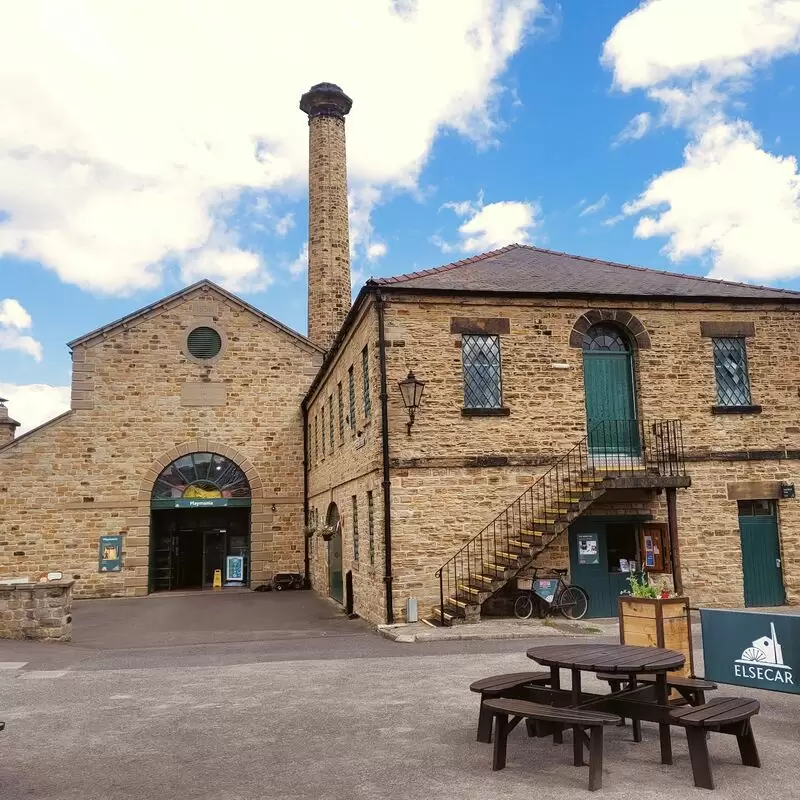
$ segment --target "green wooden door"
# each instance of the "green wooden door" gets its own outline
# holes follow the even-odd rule
[[[750,504],[740,504],[739,524],[740,528],[745,606],[758,607],[781,605],[785,603],[780,556],[777,521],[777,517],[774,513],[764,514],[752,514],[746,512],[770,510],[774,511],[774,503],[765,504],[761,500],[761,506],[768,505],[768,508],[752,508]]]
[[[571,526],[569,532],[570,568],[570,582],[579,586],[587,592],[589,599],[587,616],[597,618],[607,617],[616,615],[616,607],[612,608],[612,600],[610,592],[605,535],[605,522],[592,522],[589,518]]]
[[[342,556],[342,540],[341,531],[338,531],[328,542],[329,587],[330,597],[340,603],[343,603],[343,579]]]
[[[592,451],[602,453],[639,454],[638,426],[636,419],[632,374],[631,352],[584,351],[584,370],[585,400],[588,430],[591,431],[589,444]]]

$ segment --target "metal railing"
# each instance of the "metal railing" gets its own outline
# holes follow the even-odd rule
[[[681,421],[676,420],[610,420],[591,425],[586,436],[554,464],[530,487],[435,572],[440,584],[440,623],[444,625],[448,608],[454,615],[482,602],[481,595],[490,595],[543,551],[579,513],[593,501],[608,479],[648,475],[680,478],[686,475]]]

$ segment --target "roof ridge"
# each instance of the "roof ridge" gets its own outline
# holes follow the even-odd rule
[[[800,295],[800,292],[790,289],[759,284],[754,284],[682,273],[650,267],[646,267],[569,253],[562,251],[557,251],[525,244],[516,244],[511,246],[559,256],[563,256],[593,263],[605,264],[620,268],[649,273],[653,272],[674,277],[699,281],[704,283],[708,282],[751,289],[762,289],[767,291],[780,292],[792,295]]]
[[[522,246],[518,244],[514,243],[495,250],[485,252],[469,258],[446,264],[441,266],[399,275],[378,278],[370,280],[377,284],[383,285],[397,283],[444,272],[478,262]]]

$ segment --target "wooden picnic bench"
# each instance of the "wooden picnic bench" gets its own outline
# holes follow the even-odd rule
[[[666,683],[668,688],[676,690],[689,705],[696,706],[706,703],[705,692],[717,689],[717,684],[704,679],[667,675]],[[618,674],[604,673],[597,673],[596,677],[600,680],[608,682],[612,691],[620,691],[622,685],[625,681],[625,677]],[[656,684],[656,676],[647,674],[637,674],[637,683]]]
[[[477,741],[485,743],[491,743],[493,714],[485,709],[485,703],[486,699],[505,698],[514,698],[523,687],[531,685],[537,685],[546,686],[550,681],[551,676],[549,671],[529,671],[497,675],[477,680],[470,685],[470,691],[481,694],[481,699],[477,732]]]
[[[580,733],[582,745],[574,750],[574,762],[576,766],[583,766],[583,746],[588,743],[585,730],[589,730],[588,742],[589,752],[589,790],[594,791],[602,788],[603,738],[603,726],[619,723],[619,719],[617,715],[589,710],[549,706],[518,699],[499,699],[486,699],[482,706],[495,717],[495,734],[492,769],[501,771],[506,765],[507,739],[508,735],[522,719],[573,727],[576,736]]]
[[[710,789],[714,789],[714,784],[707,742],[707,732],[717,732],[736,736],[743,765],[761,767],[760,760],[750,721],[753,716],[759,713],[760,705],[758,701],[746,698],[718,697],[703,705],[694,707],[690,706],[673,710],[670,714],[673,723],[685,727],[695,786]]]

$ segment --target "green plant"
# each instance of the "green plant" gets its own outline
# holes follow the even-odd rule
[[[656,598],[660,596],[660,592],[655,586],[651,585],[647,574],[643,572],[637,574],[633,573],[629,576],[628,581],[631,587],[631,595],[635,597],[646,598]]]

